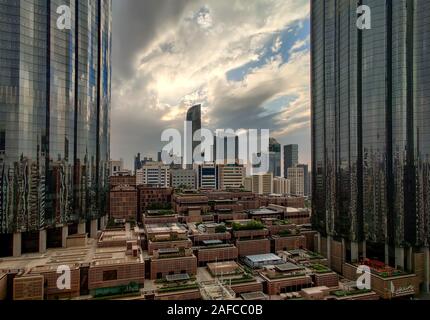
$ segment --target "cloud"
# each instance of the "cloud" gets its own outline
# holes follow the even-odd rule
[[[284,61],[279,52],[283,50],[284,43],[279,35],[294,25],[305,25],[309,18],[309,4],[307,0],[286,1],[282,0],[187,1],[175,0],[151,1],[126,0],[114,2],[114,66],[112,125],[112,158],[123,157],[130,166],[132,155],[140,151],[147,155],[154,155],[161,148],[160,137],[163,130],[170,127],[182,128],[187,108],[195,102],[203,103],[203,124],[211,128],[269,128],[277,138],[296,133],[309,127],[309,50],[300,38],[295,39],[288,61]],[[256,63],[237,81],[228,80],[227,73],[251,63]]]

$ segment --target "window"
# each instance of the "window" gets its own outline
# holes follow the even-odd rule
[[[103,272],[103,281],[112,281],[117,280],[117,270],[108,270]]]

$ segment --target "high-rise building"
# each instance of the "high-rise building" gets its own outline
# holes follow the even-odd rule
[[[287,173],[287,177],[290,182],[290,190],[292,195],[299,196],[303,197],[305,192],[304,190],[305,182],[304,173],[304,169],[305,168],[296,166],[297,167],[294,167],[288,168]]]
[[[273,174],[271,173],[266,173],[268,174],[263,174],[253,175],[252,178],[252,192],[258,194],[262,195],[269,194],[273,194]]]
[[[195,189],[196,187],[196,174],[195,170],[191,169],[173,169],[169,172],[171,172],[171,187],[176,188],[185,187],[189,189]]]
[[[187,122],[191,122],[191,131],[192,137],[188,136],[188,133],[185,133],[186,135],[187,144],[192,146],[192,158],[194,154],[194,152],[201,142],[200,141],[194,141],[194,137],[195,133],[199,130],[201,130],[201,105],[195,105],[189,109],[186,116],[186,120]],[[192,164],[194,163],[193,158],[189,159],[186,156],[187,166],[188,169],[192,169]],[[199,140],[200,136],[197,136],[198,140]]]
[[[139,153],[135,156],[134,161],[134,172],[135,174],[137,170],[141,169],[142,165],[141,160],[141,154]]]
[[[298,163],[299,159],[298,158],[298,150],[299,148],[297,144],[291,144],[293,145],[288,145],[284,146],[284,177],[287,177],[287,174],[288,168],[294,167],[299,164]]]
[[[155,162],[151,162],[143,165],[141,169],[137,170],[136,175],[136,185],[145,185],[155,187],[161,187],[165,188],[170,187],[170,166],[164,165],[163,163]]]
[[[306,164],[298,164],[297,167],[299,168],[303,168],[304,178],[304,196],[310,196],[310,187],[309,170],[309,166]]]
[[[273,192],[276,194],[283,195],[287,194],[287,195],[291,194],[291,181],[285,178],[279,177],[275,177],[273,180]]]
[[[196,166],[197,174],[197,187],[200,189],[218,189],[219,184],[218,177],[218,167],[213,163],[204,163],[206,164],[198,165]]]
[[[226,165],[218,165],[218,171],[219,179],[218,177],[219,185],[219,189],[225,190],[226,189],[238,189],[244,187],[244,180],[246,173],[246,168],[242,165],[228,164]]]
[[[346,259],[355,261],[361,256],[372,257],[391,265],[411,270],[411,257],[420,252],[425,254],[427,270],[426,280],[428,289],[430,230],[430,115],[429,101],[430,91],[430,63],[428,56],[430,49],[430,3],[426,1],[403,0],[389,1],[366,0],[356,1],[313,0],[311,9],[312,67],[312,175],[313,223],[328,244],[332,238],[342,239],[348,248]],[[367,5],[371,10],[371,29],[357,29],[357,5]]]
[[[269,142],[269,170],[273,175],[273,177],[277,177],[281,176],[281,146],[277,141],[276,139],[270,137]]]
[[[99,219],[107,214],[110,148],[111,58],[111,0],[83,1],[68,1],[71,13],[71,28],[62,30],[57,27],[57,7],[65,4],[60,1],[13,1],[5,0],[0,7],[0,64],[0,234],[41,232],[39,248],[43,250],[47,229],[67,224]],[[18,240],[14,250],[16,255],[20,254],[21,246],[25,252],[25,244],[19,246]]]

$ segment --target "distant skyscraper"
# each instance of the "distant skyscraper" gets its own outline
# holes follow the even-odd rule
[[[295,167],[298,163],[298,150],[299,148],[297,144],[291,144],[293,145],[288,145],[284,146],[284,177],[287,177],[287,174],[288,168]]]
[[[297,167],[294,167],[288,168],[287,173],[287,178],[290,182],[290,186],[291,194],[297,196],[304,196],[305,194],[305,190],[304,188],[305,184],[304,173],[304,169],[305,168],[296,166]]]
[[[193,138],[195,133],[199,130],[201,130],[201,105],[195,105],[188,110],[186,118],[186,121],[191,122],[192,127],[191,132],[192,132],[192,136],[190,137],[186,137],[187,141],[191,146],[192,144],[192,154],[194,154],[194,150],[199,146],[201,142],[199,141],[194,141]],[[194,163],[191,159],[187,159],[189,168],[192,168],[192,164],[190,163]]]
[[[411,264],[407,254],[423,251],[427,257],[427,273],[430,238],[430,110],[429,106],[430,88],[430,1],[400,0],[392,1],[366,0],[358,1],[312,0],[311,4],[312,74],[312,174],[313,224],[327,241],[341,238],[348,248],[346,260],[357,260],[360,255],[376,258],[393,266],[399,266],[411,270]],[[372,25],[370,30],[357,29],[357,5],[366,4],[371,9]]]
[[[5,0],[0,5],[0,100],[0,233],[32,232],[83,221],[95,220],[107,214],[107,200],[110,148],[111,52],[111,0],[87,1],[45,1],[33,0],[19,1]],[[71,29],[60,30],[57,26],[57,7],[67,3],[71,7]]]
[[[305,196],[309,196],[310,194],[310,189],[309,170],[309,166],[306,164],[298,164],[297,167],[299,168],[303,168],[304,178],[304,194]]]
[[[141,160],[141,155],[139,152],[136,157],[135,155],[134,164],[134,173],[138,172],[137,171],[137,170],[141,169],[142,165]]]
[[[273,177],[280,177],[281,175],[281,145],[278,143],[276,139],[270,137],[269,142],[269,170],[273,175]]]

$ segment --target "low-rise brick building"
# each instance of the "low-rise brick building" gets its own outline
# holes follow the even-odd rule
[[[109,193],[109,199],[110,203],[109,208],[110,217],[114,219],[129,221],[131,220],[136,221],[137,219],[137,189],[133,186],[120,185],[111,189]]]
[[[197,271],[197,259],[193,254],[191,249],[180,249],[177,248],[173,249],[162,249],[154,251],[153,255],[150,262],[150,276],[152,280],[162,279],[169,275],[184,274],[188,274],[189,276],[196,275]]]

